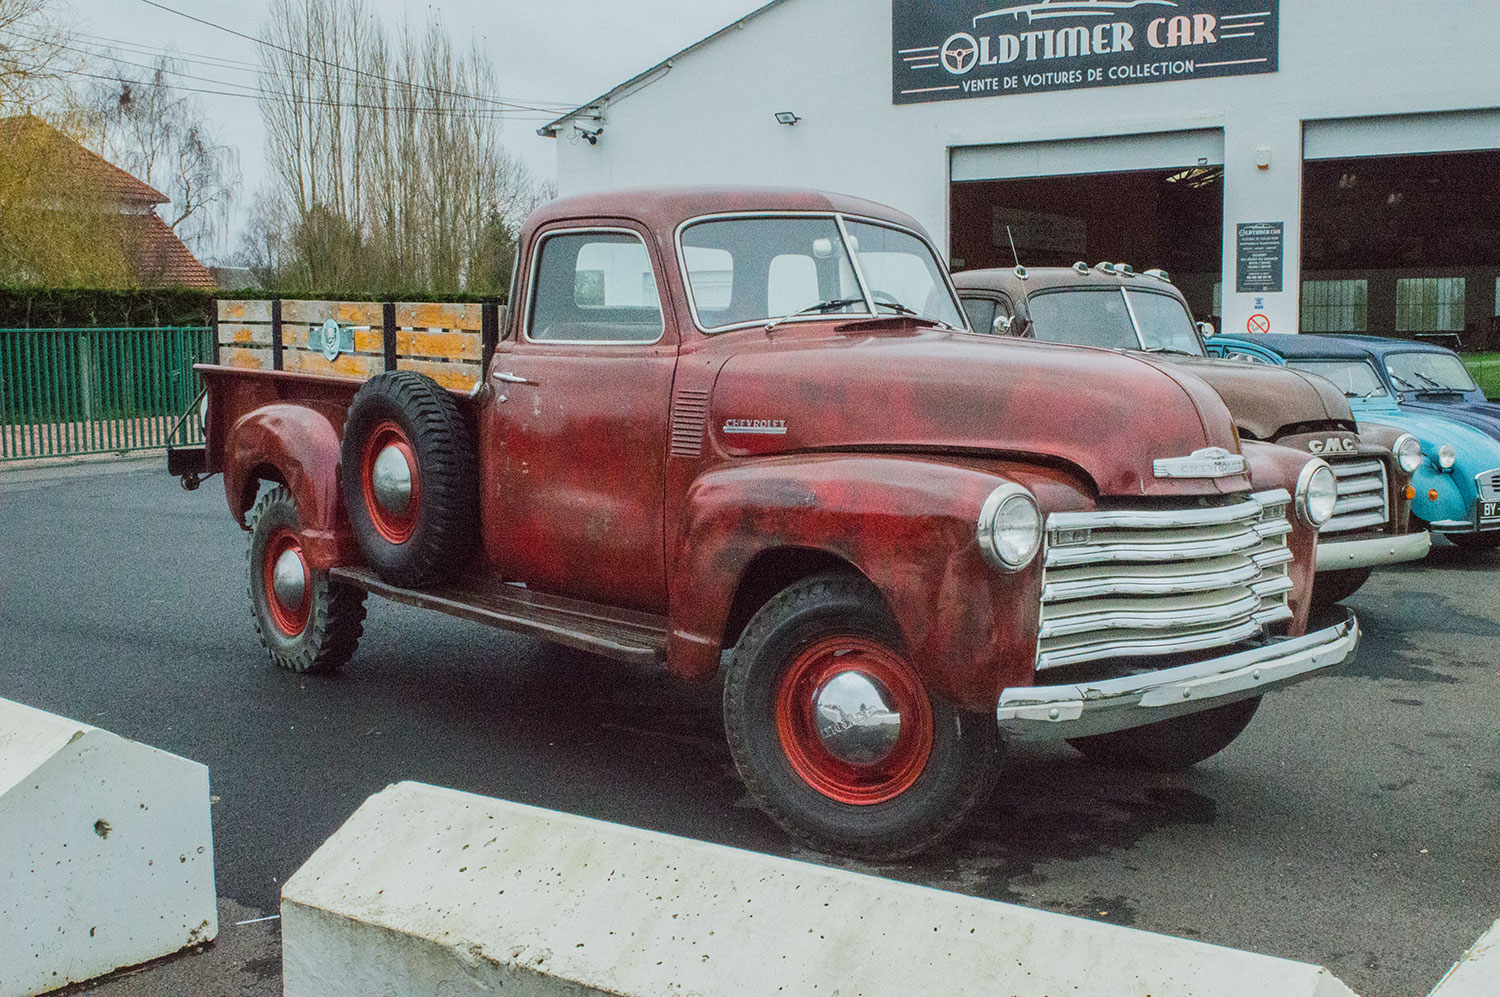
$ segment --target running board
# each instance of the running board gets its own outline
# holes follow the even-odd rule
[[[665,665],[669,623],[665,617],[536,592],[514,585],[482,580],[467,580],[421,590],[397,587],[384,582],[369,569],[341,567],[331,570],[330,579],[391,600],[528,635],[633,664]]]

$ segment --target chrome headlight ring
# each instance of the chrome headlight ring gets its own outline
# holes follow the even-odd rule
[[[1006,572],[1020,570],[1032,562],[1041,547],[1043,528],[1042,516],[1035,498],[1030,491],[1015,483],[1006,483],[995,489],[985,501],[978,518],[977,537],[982,554],[993,567]]]
[[[1308,462],[1301,471],[1296,487],[1295,504],[1297,513],[1304,523],[1315,528],[1321,528],[1332,516],[1337,499],[1337,480],[1332,469],[1324,460],[1316,459]]]
[[[1421,466],[1424,459],[1420,443],[1412,434],[1402,434],[1394,443],[1392,447],[1392,454],[1401,470],[1408,474],[1414,474]]]

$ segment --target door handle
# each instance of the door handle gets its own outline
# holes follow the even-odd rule
[[[509,372],[496,372],[491,375],[494,379],[508,383],[517,384],[536,385],[537,382]]]

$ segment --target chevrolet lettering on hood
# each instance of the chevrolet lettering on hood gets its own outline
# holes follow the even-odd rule
[[[1245,458],[1220,447],[1211,447],[1196,451],[1186,456],[1155,460],[1152,466],[1157,478],[1218,478],[1243,473],[1246,467]]]
[[[723,432],[730,434],[786,435],[787,430],[787,424],[785,420],[751,419],[730,419],[725,422]]]

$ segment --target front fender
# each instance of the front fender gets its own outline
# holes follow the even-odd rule
[[[1041,560],[1016,573],[1001,573],[985,562],[977,542],[978,515],[985,500],[998,485],[1010,480],[1032,489],[1045,512],[1088,507],[1092,502],[1064,472],[989,463],[941,462],[906,457],[822,455],[772,458],[711,471],[696,479],[686,497],[683,525],[675,546],[670,594],[672,632],[668,664],[681,675],[702,678],[714,673],[737,586],[757,554],[789,547],[826,553],[852,564],[879,589],[891,611],[922,678],[935,693],[964,708],[990,711],[1003,687],[1033,685],[1041,586]]]
[[[298,508],[304,554],[311,569],[320,570],[358,561],[358,550],[343,508],[339,483],[340,433],[326,414],[305,404],[271,403],[246,413],[231,426],[225,446],[223,468],[226,494],[231,509],[241,526],[247,526],[245,515],[254,499],[256,477],[265,477],[267,467],[290,490]]]

